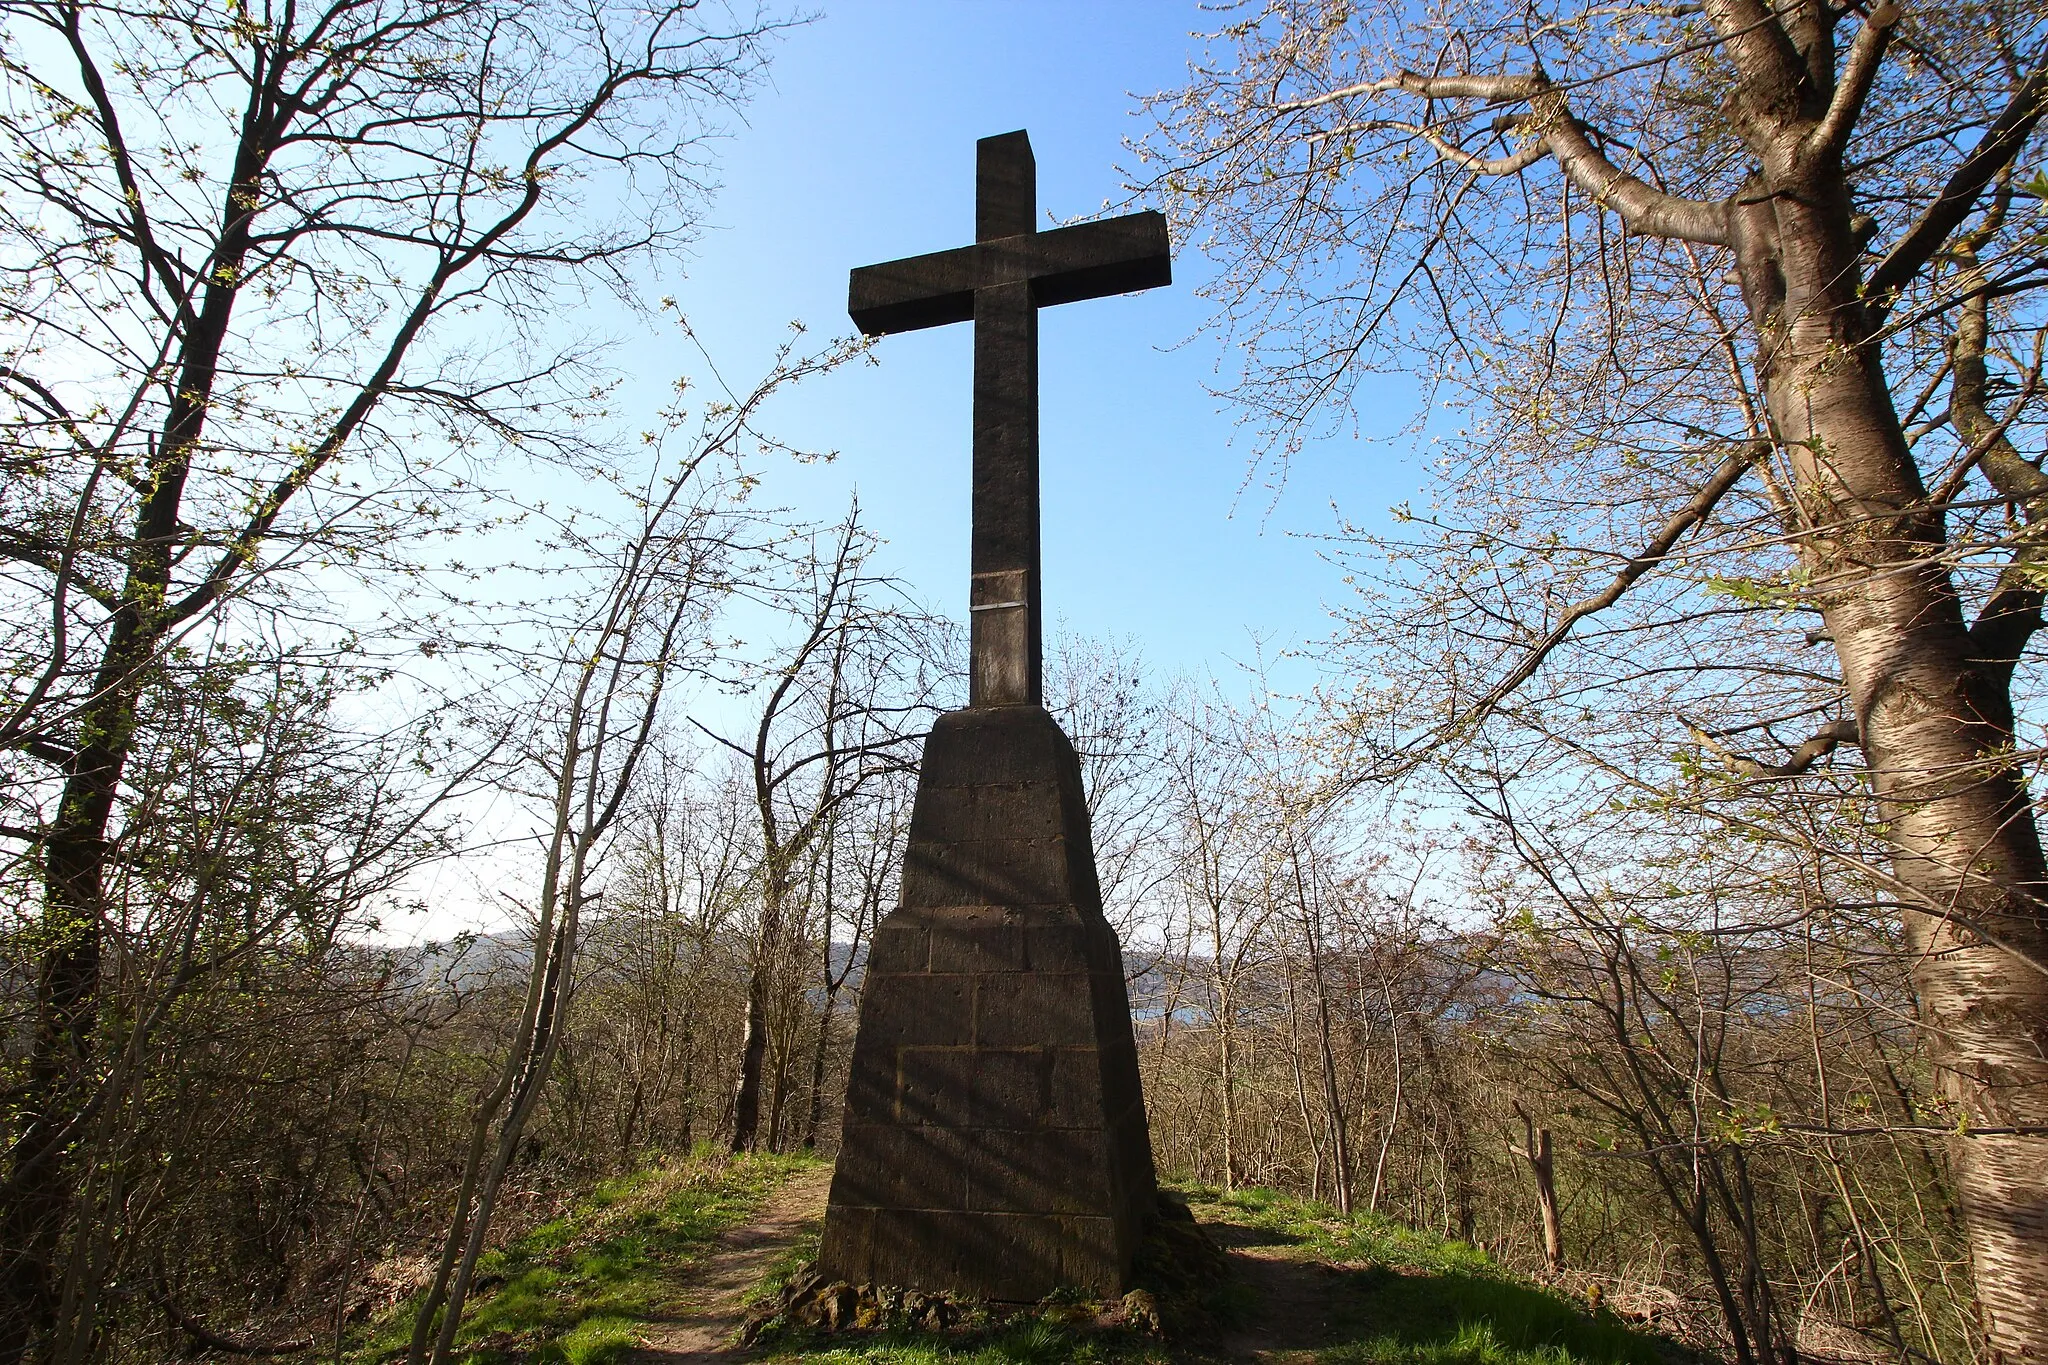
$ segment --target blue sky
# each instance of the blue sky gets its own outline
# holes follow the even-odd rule
[[[844,309],[850,268],[963,244],[973,239],[975,139],[1023,127],[1034,142],[1041,214],[1085,215],[1120,197],[1124,139],[1144,134],[1139,96],[1182,83],[1206,15],[1185,0],[827,0],[830,8],[780,41],[765,85],[716,151],[721,187],[694,250],[646,276],[650,299],[672,295],[730,383],[751,384],[799,318],[819,341],[853,331]],[[1419,475],[1399,444],[1345,437],[1310,445],[1295,459],[1282,495],[1249,480],[1255,447],[1225,402],[1209,393],[1226,375],[1222,340],[1206,330],[1213,306],[1195,292],[1212,267],[1197,252],[1178,245],[1172,287],[1043,310],[1040,333],[1043,554],[1047,629],[1133,638],[1157,678],[1215,676],[1240,697],[1248,683],[1237,667],[1263,655],[1276,688],[1298,694],[1314,680],[1313,664],[1274,657],[1329,633],[1326,605],[1345,598],[1339,575],[1304,537],[1332,529],[1335,503],[1353,522],[1381,523],[1389,506],[1414,498]],[[971,328],[963,324],[882,339],[873,365],[853,364],[778,399],[766,425],[797,447],[839,451],[831,464],[771,463],[760,499],[818,521],[837,520],[857,490],[868,525],[886,540],[877,571],[898,575],[924,604],[959,621],[965,614],[969,528]],[[629,422],[671,400],[670,382],[697,364],[679,337],[654,334],[617,308],[562,317],[565,328],[616,335],[613,362],[629,376],[620,398]],[[422,891],[433,912],[403,930],[415,938],[495,925],[503,913],[490,891],[438,873]],[[1365,386],[1367,433],[1399,429],[1415,412],[1412,389]],[[691,710],[713,728],[743,729],[744,716],[707,694]],[[473,812],[484,829],[512,813],[504,796]]]
[[[1122,140],[1145,131],[1136,96],[1181,83],[1206,14],[1181,0],[1051,3],[1042,0],[838,0],[780,42],[766,86],[719,152],[721,188],[698,246],[664,286],[734,381],[754,374],[793,318],[821,337],[849,331],[844,299],[849,268],[971,241],[975,139],[1019,127],[1029,130],[1038,162],[1040,214],[1090,214],[1118,193]],[[1210,269],[1196,252],[1179,247],[1172,288],[1048,309],[1041,316],[1041,424],[1046,618],[1086,633],[1132,635],[1164,671],[1226,674],[1263,639],[1271,649],[1314,639],[1327,630],[1324,606],[1343,590],[1300,533],[1328,530],[1333,500],[1355,519],[1375,520],[1414,491],[1416,475],[1387,445],[1344,438],[1310,448],[1295,464],[1282,497],[1246,484],[1253,447],[1213,388],[1224,349],[1204,328],[1212,309],[1194,290]],[[870,523],[888,542],[885,562],[938,611],[963,616],[967,568],[970,335],[966,325],[884,338],[877,367],[850,366],[785,400],[772,425],[797,443],[840,451],[833,465],[773,469],[767,496],[817,518],[836,515],[857,488]],[[651,396],[687,361],[628,357]],[[1368,428],[1394,428],[1410,415],[1412,398],[1391,390],[1382,410],[1362,413]]]

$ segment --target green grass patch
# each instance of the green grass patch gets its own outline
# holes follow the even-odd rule
[[[687,1157],[660,1161],[632,1174],[603,1181],[576,1208],[480,1258],[475,1286],[457,1338],[458,1359],[473,1365],[516,1359],[560,1365],[606,1365],[625,1358],[637,1344],[639,1325],[674,1313],[687,1286],[687,1269],[720,1233],[752,1216],[790,1175],[816,1162],[808,1155],[725,1155],[702,1150]],[[366,1342],[357,1359],[376,1362],[403,1350],[412,1330],[413,1313],[401,1310]]]
[[[1334,1207],[1263,1188],[1240,1189],[1225,1195],[1212,1188],[1185,1187],[1183,1191],[1204,1221],[1227,1221],[1283,1234],[1294,1240],[1301,1256],[1329,1262],[1372,1264],[1408,1272],[1497,1275],[1506,1273],[1485,1252],[1469,1244],[1421,1232],[1380,1215],[1364,1212],[1342,1215]]]
[[[640,1323],[636,1320],[607,1316],[593,1316],[584,1319],[536,1352],[533,1359],[541,1365],[612,1365],[627,1358],[638,1345]]]
[[[1193,1331],[1174,1332],[1164,1342],[1130,1328],[1098,1326],[1095,1305],[1057,1300],[1007,1314],[978,1309],[950,1331],[882,1330],[832,1336],[778,1327],[762,1341],[763,1358],[783,1365],[1186,1365],[1223,1358],[1225,1336],[1330,1365],[1667,1365],[1686,1356],[1665,1341],[1510,1272],[1475,1247],[1423,1233],[1371,1214],[1344,1216],[1327,1206],[1260,1189],[1232,1192],[1181,1186],[1191,1210],[1217,1241],[1284,1261],[1296,1299],[1276,1313],[1259,1296],[1260,1278],[1249,1274],[1202,1287]],[[568,1215],[534,1228],[488,1258],[458,1341],[467,1365],[543,1362],[547,1365],[617,1365],[632,1356],[645,1323],[675,1314],[689,1285],[689,1267],[722,1231],[753,1216],[779,1184],[814,1158],[765,1156],[733,1158],[702,1152],[602,1184]],[[748,1301],[762,1304],[816,1256],[815,1232],[780,1254]],[[356,1356],[359,1363],[384,1359],[410,1336],[410,1315],[399,1314]]]
[[[1190,1206],[1203,1223],[1249,1229],[1266,1254],[1331,1267],[1317,1276],[1326,1287],[1329,1328],[1312,1352],[1323,1365],[1663,1365],[1686,1354],[1662,1337],[1636,1330],[1610,1314],[1590,1312],[1576,1299],[1522,1279],[1470,1244],[1438,1237],[1369,1213],[1340,1214],[1333,1207],[1258,1188],[1223,1194],[1213,1189],[1185,1187]]]

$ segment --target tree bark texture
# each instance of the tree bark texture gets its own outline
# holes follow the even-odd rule
[[[1942,508],[1931,507],[1886,385],[1871,313],[1862,299],[1847,189],[1836,165],[1806,166],[1794,159],[1783,175],[1764,174],[1755,201],[1733,209],[1738,267],[1758,340],[1757,367],[1777,441],[1791,455],[1804,530],[1801,547],[1855,713],[1881,814],[1887,824],[1923,1023],[1945,1095],[1956,1105],[1961,1134],[1951,1143],[1987,1337],[1998,1360],[2048,1359],[2048,1140],[2039,1134],[1976,1130],[2048,1127],[2048,925],[2042,914],[2043,854],[2031,805],[2012,757],[2012,705],[2002,679],[1986,678],[1944,555],[1947,539]]]

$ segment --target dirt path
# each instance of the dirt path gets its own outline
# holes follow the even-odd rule
[[[639,1365],[678,1365],[739,1359],[730,1342],[747,1315],[741,1300],[761,1279],[776,1258],[822,1218],[832,1168],[828,1165],[794,1176],[774,1194],[757,1218],[724,1234],[713,1251],[689,1271],[690,1297],[678,1318],[646,1326],[643,1347],[630,1358]]]
[[[1333,1313],[1333,1301],[1344,1277],[1341,1270],[1318,1261],[1299,1259],[1288,1253],[1296,1241],[1285,1234],[1229,1222],[1203,1220],[1204,1230],[1228,1253],[1234,1278],[1252,1290],[1256,1306],[1249,1321],[1219,1342],[1226,1357],[1268,1365],[1309,1365],[1318,1350],[1340,1341],[1342,1324]]]

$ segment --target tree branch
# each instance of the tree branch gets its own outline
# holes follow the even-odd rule
[[[1788,761],[1782,764],[1769,764],[1752,756],[1733,752],[1711,731],[1681,716],[1681,720],[1696,742],[1713,753],[1730,770],[1752,778],[1785,778],[1803,774],[1844,743],[1860,743],[1859,728],[1854,720],[1838,720],[1823,727],[1799,746]]]
[[[1841,152],[1865,101],[1902,11],[1892,0],[1882,0],[1868,15],[1856,36],[1837,82],[1827,112],[1806,139],[1806,150],[1810,156],[1837,156]]]
[[[1359,96],[1398,90],[1432,99],[1475,98],[1494,103],[1529,100],[1545,86],[1542,78],[1534,75],[1476,76],[1459,75],[1429,76],[1403,71],[1379,80],[1351,85],[1316,96],[1274,105],[1273,112],[1280,114],[1300,112]]]
[[[1551,96],[1555,103],[1544,125],[1544,140],[1573,184],[1600,205],[1618,214],[1629,231],[1640,235],[1670,238],[1717,246],[1731,246],[1731,232],[1725,207],[1669,195],[1613,165],[1588,139],[1582,126],[1570,116],[1561,96]]]
[[[2031,638],[2043,625],[2039,571],[2044,553],[2038,532],[2048,511],[2048,477],[2018,452],[2007,435],[2009,424],[2023,412],[2041,377],[2039,350],[2003,422],[1995,419],[1989,407],[1989,298],[1979,251],[2002,230],[2011,202],[2010,176],[2002,172],[1983,222],[1957,239],[1953,253],[1960,267],[1958,282],[1965,292],[1951,354],[1950,421],[1971,447],[1969,454],[1998,493],[2018,507],[2024,525],[2008,566],[2001,572],[1996,587],[1969,630],[1972,667],[1993,691],[1988,700],[1997,710],[1996,720],[2009,736],[2014,724],[2010,688],[2013,671]],[[1958,488],[1973,461],[1966,458],[1950,481]]]
[[[312,1338],[299,1338],[274,1342],[257,1342],[228,1336],[209,1329],[205,1324],[182,1310],[172,1300],[160,1270],[152,1295],[170,1323],[201,1348],[225,1354],[247,1357],[270,1357],[295,1354],[308,1350],[313,1345]]]
[[[145,294],[152,277],[160,282],[181,331],[187,331],[195,324],[188,273],[158,240],[117,111],[80,27],[80,6],[61,7],[61,21],[48,21],[60,32],[77,63],[81,79],[94,105],[94,112],[127,209],[131,239],[148,267],[139,278]]]
[[[1535,147],[1498,160],[1479,159],[1424,127],[1416,130],[1447,160],[1478,176],[1513,174],[1534,164],[1546,152],[1553,157],[1572,184],[1602,207],[1616,213],[1631,233],[1723,246],[1731,242],[1725,207],[1670,195],[1614,165],[1594,145],[1570,111],[1563,96],[1542,73],[1492,77],[1463,75],[1427,76],[1405,71],[1375,82],[1275,108],[1288,113],[1354,95],[1396,90],[1426,99],[1479,99],[1491,104],[1528,101],[1534,111],[1526,126],[1535,129]]]
[[[2038,67],[2025,78],[2007,106],[1950,177],[1939,196],[1871,272],[1864,285],[1865,294],[1875,299],[1910,282],[1969,215],[1983,191],[2012,163],[2030,137],[2043,113],[2048,111],[2048,66]]]
[[[286,504],[309,484],[354,435],[383,396],[418,335],[435,314],[447,285],[479,260],[488,256],[499,242],[524,221],[543,198],[543,170],[549,156],[581,132],[621,88],[652,76],[650,71],[635,69],[611,74],[563,124],[534,145],[525,157],[522,178],[525,187],[519,199],[470,243],[446,249],[442,261],[422,287],[371,376],[363,382],[342,414],[299,463],[274,485],[207,574],[171,611],[171,620],[186,620],[218,598],[234,575],[254,559]]]
[[[1550,148],[1542,138],[1535,139],[1516,152],[1504,157],[1486,158],[1466,151],[1428,128],[1416,127],[1416,133],[1430,143],[1440,157],[1470,174],[1485,177],[1500,177],[1519,174],[1550,154]]]
[[[1556,625],[1476,704],[1443,730],[1468,728],[1482,721],[1537,671],[1550,653],[1560,646],[1580,622],[1617,602],[1635,583],[1664,560],[1674,546],[1690,529],[1704,521],[1747,471],[1772,450],[1768,441],[1754,441],[1725,457],[1704,486],[1664,524],[1643,550],[1626,562],[1603,591],[1581,600],[1566,610]]]

